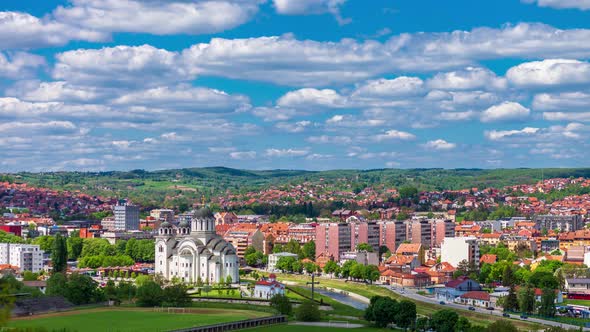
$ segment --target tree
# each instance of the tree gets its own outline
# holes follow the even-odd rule
[[[405,329],[412,327],[412,326],[416,320],[417,312],[415,303],[411,301],[407,300],[401,300],[397,306],[397,312],[395,316],[395,322],[398,327]]]
[[[64,296],[72,303],[77,305],[93,303],[100,302],[103,298],[103,294],[97,290],[98,285],[90,276],[76,273],[73,273],[68,277],[67,290],[66,294]]]
[[[67,279],[64,273],[59,273],[54,273],[47,281],[46,295],[65,296],[67,292]]]
[[[528,313],[533,313],[535,308],[535,292],[533,288],[528,285],[520,289],[518,293],[518,298],[519,308],[521,312]]]
[[[285,251],[290,253],[297,254],[300,258],[302,255],[302,250],[300,245],[298,241],[294,239],[291,239],[285,246]]]
[[[26,281],[33,281],[38,280],[39,275],[38,273],[34,273],[30,271],[24,271],[23,274],[23,280]]]
[[[301,261],[295,260],[291,265],[292,272],[301,273],[302,273],[303,269],[303,263],[302,265]]]
[[[432,315],[431,320],[431,326],[435,331],[440,332],[455,332],[455,327],[459,317],[457,313],[449,309],[444,309],[436,312]]]
[[[137,306],[148,307],[160,306],[162,303],[164,298],[164,294],[162,289],[160,285],[153,280],[149,280],[137,288]]]
[[[296,319],[300,321],[307,322],[320,321],[321,315],[318,304],[316,302],[309,300],[304,300],[295,310],[295,315]]]
[[[374,322],[374,325],[378,327],[385,327],[391,323],[395,322],[395,317],[398,310],[398,302],[395,300],[388,297],[382,296],[373,296],[370,301],[369,305],[365,311],[364,317],[367,321]]]
[[[511,285],[509,291],[509,292],[504,301],[504,311],[510,311],[515,312],[519,310],[519,305],[517,296],[514,285]]]
[[[513,271],[511,266],[506,266],[504,269],[502,276],[502,284],[505,286],[510,286],[514,284],[514,276]]]
[[[542,291],[541,302],[539,308],[539,315],[546,317],[551,317],[555,316],[556,309],[555,308],[556,290],[552,288],[544,288]]]
[[[53,269],[53,273],[65,273],[67,269],[67,250],[66,239],[58,233],[55,237],[53,245],[52,256],[51,255]]]
[[[103,289],[104,294],[108,301],[113,301],[117,304],[121,302],[118,296],[117,287],[114,282],[113,280],[109,279]]]
[[[280,314],[285,315],[290,315],[292,312],[292,305],[288,297],[282,294],[275,294],[270,300],[270,306],[277,310]]]
[[[497,320],[488,326],[486,329],[487,332],[518,332],[518,330],[512,323],[507,320],[501,319],[502,320]]]
[[[372,283],[378,280],[380,276],[380,273],[378,267],[374,265],[367,265],[369,266],[364,266],[363,277],[364,279],[370,281],[368,282]]]
[[[67,240],[67,245],[68,259],[75,260],[77,260],[79,256],[80,256],[83,248],[83,239],[79,237],[74,237],[70,236]]]
[[[162,293],[162,297],[164,305],[169,306],[178,307],[182,307],[189,306],[192,302],[190,297],[187,291],[187,286],[181,283],[181,284],[170,285],[170,286],[164,288]]]
[[[308,273],[312,273],[317,271],[318,270],[318,266],[312,262],[307,262],[303,264],[304,266],[305,271]]]
[[[360,243],[356,246],[356,250],[358,251],[362,251],[373,252],[373,247],[367,243]]]
[[[289,272],[293,272],[293,265],[297,260],[293,257],[289,256],[280,257],[276,264],[275,267],[283,272],[287,271]]]
[[[245,261],[248,266],[257,266],[261,264],[263,260],[264,256],[264,254],[263,253],[259,251],[255,251],[255,252],[248,254],[244,256]]]
[[[455,328],[457,332],[467,332],[469,331],[471,327],[471,323],[467,318],[463,317],[459,317],[459,318],[457,321]]]
[[[340,268],[336,262],[329,260],[331,261],[326,262],[325,266],[324,267],[324,273],[329,274],[333,274],[335,275],[339,273],[340,272]]]
[[[313,240],[304,244],[302,248],[302,258],[307,258],[313,260],[315,260],[316,250],[316,246],[314,241]]]
[[[430,323],[428,318],[426,317],[418,317],[416,321],[416,330],[420,332],[421,332],[425,331],[429,329],[429,325]]]
[[[399,189],[399,195],[401,199],[412,199],[417,197],[418,193],[418,192],[417,188],[408,186],[406,186]]]

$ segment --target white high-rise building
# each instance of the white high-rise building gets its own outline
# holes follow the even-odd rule
[[[43,256],[44,252],[41,250],[39,245],[18,244],[12,243],[0,243],[0,264],[8,264],[19,267],[21,271],[40,272],[43,268]]]
[[[115,219],[114,226],[114,230],[121,230],[126,231],[139,230],[139,225],[140,221],[139,214],[139,206],[134,205],[127,203],[120,203],[115,205],[113,210]]]
[[[479,247],[477,243],[477,238],[473,237],[445,237],[441,245],[441,262],[446,262],[450,264],[454,267],[457,267],[460,262],[464,260],[477,266],[479,263]]]
[[[239,282],[239,263],[235,248],[215,232],[215,220],[210,210],[206,208],[202,208],[194,213],[191,224],[185,220],[181,221],[177,228],[167,222],[163,222],[158,230],[155,246],[155,272],[168,280],[175,278],[187,283],[196,282],[199,278],[204,282],[215,283],[226,281],[229,276],[234,284]]]

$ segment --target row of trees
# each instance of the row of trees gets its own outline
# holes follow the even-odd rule
[[[386,327],[391,324],[394,324],[399,327],[405,329],[413,327],[416,320],[417,311],[416,310],[416,305],[414,302],[407,300],[397,301],[389,297],[381,296],[375,296],[371,298],[369,306],[365,311],[364,318],[368,321],[373,322],[378,327]]]

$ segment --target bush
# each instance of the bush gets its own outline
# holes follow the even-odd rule
[[[151,280],[149,280],[137,288],[137,305],[144,307],[150,307],[159,306],[162,304],[164,297],[163,290],[159,284]]]
[[[270,301],[270,305],[280,313],[283,315],[291,315],[292,311],[292,305],[288,297],[284,295],[278,294],[272,297]]]
[[[321,313],[320,313],[318,304],[310,300],[306,300],[297,307],[295,311],[295,318],[300,321],[306,322],[310,322],[319,321],[321,317]]]

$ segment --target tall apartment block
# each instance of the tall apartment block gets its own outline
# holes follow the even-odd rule
[[[355,250],[358,244],[362,243],[366,243],[372,246],[374,251],[378,253],[380,242],[379,238],[380,234],[380,225],[377,224],[377,222],[360,222],[356,223],[350,223],[351,233],[351,241],[350,250]]]
[[[379,227],[379,239],[380,245],[385,245],[391,252],[395,252],[401,243],[407,240],[407,224],[403,221],[381,221],[378,223]]]
[[[44,252],[41,250],[39,245],[18,244],[10,243],[0,243],[0,264],[8,264],[19,267],[21,271],[40,272],[43,268],[43,256]]]
[[[349,224],[345,223],[324,223],[318,225],[316,228],[316,257],[317,257],[324,253],[331,254],[337,262],[340,258],[341,254],[351,250],[351,228]]]
[[[120,202],[113,208],[115,221],[114,226],[115,230],[128,231],[139,230],[139,206],[134,205],[124,202]]]

